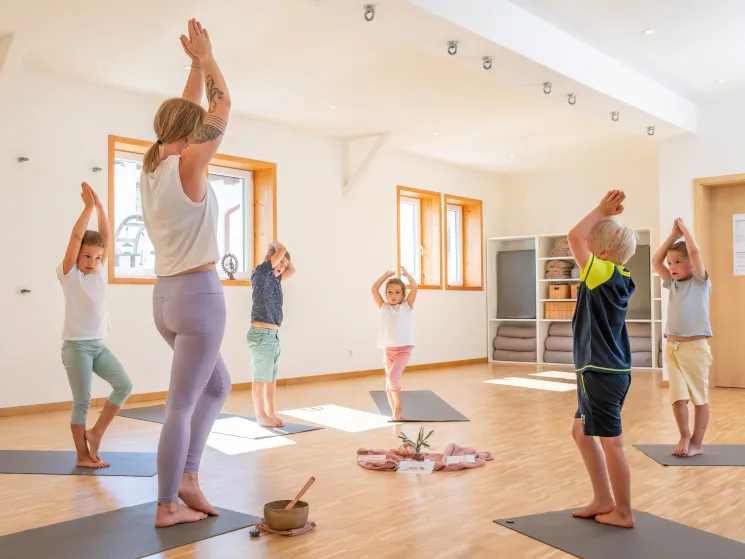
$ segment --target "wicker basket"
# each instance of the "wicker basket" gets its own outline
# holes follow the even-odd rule
[[[549,286],[548,295],[548,299],[570,299],[570,286],[567,284],[555,284]]]
[[[572,320],[576,306],[576,302],[545,302],[545,319],[556,320]]]
[[[573,299],[577,299],[578,297],[578,293],[579,285],[580,284],[576,283],[571,285],[571,290],[570,288],[571,294],[571,298]]]

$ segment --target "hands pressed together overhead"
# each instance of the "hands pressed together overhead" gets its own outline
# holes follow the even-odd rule
[[[212,45],[207,30],[201,26],[201,23],[195,19],[191,19],[188,24],[188,35],[181,35],[180,40],[185,53],[189,56],[194,64],[199,65],[212,56]]]
[[[86,182],[81,182],[81,198],[86,208],[92,209],[96,207],[101,205],[100,199],[98,197],[96,193],[90,185]]]
[[[624,211],[623,201],[625,200],[626,196],[624,192],[619,190],[612,190],[607,193],[598,206],[598,208],[604,215],[609,217],[619,215]]]

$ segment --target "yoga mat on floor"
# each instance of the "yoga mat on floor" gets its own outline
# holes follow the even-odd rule
[[[138,559],[254,525],[261,520],[257,517],[233,511],[218,508],[220,514],[197,522],[156,529],[154,523],[156,503],[151,502],[78,519],[33,529],[0,537],[0,557],[9,558],[23,557],[28,558],[81,559],[91,557],[105,557],[109,559]]]
[[[635,510],[636,527],[631,530],[600,524],[594,520],[572,518],[571,509],[510,519],[494,520],[498,524],[582,559],[660,559],[668,557],[678,559],[698,559],[705,557],[720,559],[742,559],[745,555],[745,544],[701,530]]]
[[[230,429],[222,429],[217,421],[211,433],[223,434],[245,438],[254,439],[294,434],[322,429],[323,427],[285,422],[284,426],[280,428],[274,428],[246,425],[245,429],[241,429],[237,423],[233,422]],[[165,419],[165,405],[160,405],[123,409],[117,415],[124,417],[163,424]],[[249,421],[256,424],[256,418],[220,413],[217,420],[237,418]]]
[[[2,450],[0,451],[0,474],[26,474],[71,475],[118,476],[135,477],[152,477],[157,473],[156,458],[156,453],[122,452],[100,452],[101,459],[112,464],[107,468],[96,469],[76,467],[77,452],[73,451]],[[1,552],[0,557],[4,557]]]
[[[401,392],[403,414],[405,421],[418,422],[470,421],[468,419],[433,392],[426,390],[410,390]],[[370,393],[381,414],[388,417],[392,414],[385,391],[371,391]]]
[[[739,444],[704,444],[704,454],[691,457],[681,457],[673,456],[672,452],[678,445],[652,444],[635,444],[636,448],[660,464],[666,466],[745,466],[745,445]]]

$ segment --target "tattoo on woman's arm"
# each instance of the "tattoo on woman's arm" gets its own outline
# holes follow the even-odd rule
[[[225,93],[215,86],[215,81],[212,75],[207,75],[205,79],[206,93],[207,98],[209,106],[208,112],[211,113],[215,111],[217,105],[217,101],[222,99]]]
[[[208,115],[204,120],[203,124],[197,132],[191,142],[193,144],[200,144],[215,140],[223,134],[226,128],[226,122],[222,119],[213,115]]]

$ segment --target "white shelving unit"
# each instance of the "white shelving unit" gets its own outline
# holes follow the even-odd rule
[[[565,284],[578,283],[580,279],[545,279],[545,265],[548,260],[572,260],[572,257],[551,257],[550,252],[558,238],[566,237],[566,234],[490,238],[486,239],[487,339],[487,350],[490,362],[526,364],[522,362],[495,361],[493,343],[499,327],[504,324],[520,326],[536,324],[536,364],[567,367],[567,364],[551,363],[544,361],[544,347],[551,323],[571,323],[571,319],[546,319],[544,314],[545,302],[573,301],[573,299],[548,299],[549,286],[554,283],[561,283]],[[497,279],[497,252],[513,250],[535,250],[536,256],[535,298],[536,302],[535,318],[508,319],[497,317],[498,302]],[[658,361],[661,328],[662,294],[660,278],[654,272],[650,264],[650,317],[627,319],[627,323],[645,323],[651,325],[652,367],[644,367],[640,369],[657,369],[662,366]],[[650,245],[652,231],[648,228],[635,230],[639,236],[638,245]]]

